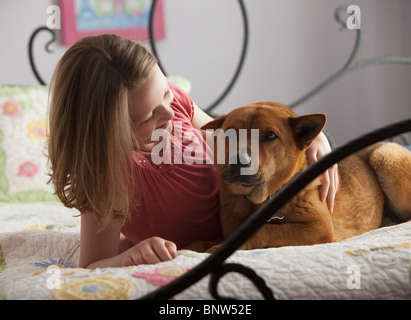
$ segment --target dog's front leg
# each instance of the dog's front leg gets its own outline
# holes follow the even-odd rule
[[[220,215],[221,223],[223,234],[223,238],[226,239],[233,233],[237,230],[253,211],[255,209],[250,201],[246,199],[245,195],[236,195],[230,192],[227,187],[222,187],[220,190]]]
[[[295,223],[273,224],[265,224],[247,241],[238,250],[250,250],[260,248],[270,248],[286,246],[290,246],[311,245],[315,244],[333,242],[335,241],[335,237],[331,221],[331,219],[324,219],[324,221],[316,221],[312,223]]]

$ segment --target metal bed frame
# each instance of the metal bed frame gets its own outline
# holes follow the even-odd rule
[[[285,185],[269,200],[260,207],[222,244],[220,248],[201,263],[184,275],[165,286],[158,289],[142,297],[143,300],[152,299],[169,299],[202,279],[205,275],[210,275],[209,290],[214,299],[235,299],[235,297],[223,297],[218,292],[218,282],[226,273],[234,272],[240,273],[251,281],[265,300],[276,300],[275,293],[266,284],[264,280],[252,269],[237,263],[224,263],[228,258],[245,242],[271,217],[272,213],[278,211],[284,206],[306,186],[314,179],[331,166],[365,147],[380,141],[392,138],[400,135],[406,145],[411,145],[410,141],[404,133],[411,131],[411,118],[379,129],[364,135],[336,149],[296,176]],[[357,69],[375,65],[388,64],[400,64],[411,65],[411,57],[393,56],[372,58],[356,61],[363,36],[361,29],[357,29],[354,48],[348,60],[342,68],[294,102],[287,105],[292,109],[303,103],[321,91],[336,80],[350,72]],[[248,45],[249,33],[249,27],[247,13],[243,0],[237,0],[241,10],[243,25],[243,42],[240,59],[233,76],[228,85],[219,97],[208,107],[203,110],[212,116],[216,116],[211,112],[216,108],[232,89],[240,74],[245,60]],[[47,85],[39,73],[35,64],[33,52],[33,46],[35,38],[40,32],[47,31],[52,35],[52,39],[44,45],[46,52],[52,53],[49,46],[56,41],[55,31],[43,26],[36,29],[30,36],[28,50],[30,65],[36,78],[41,85]],[[161,69],[166,74],[165,69],[161,62],[153,35],[153,21],[157,0],[153,0],[151,8],[149,23],[149,32],[151,49],[156,58]],[[335,12],[335,20],[345,28],[345,23],[340,14],[346,12],[347,6],[339,6]],[[330,140],[330,144],[334,144],[332,138],[327,135]]]

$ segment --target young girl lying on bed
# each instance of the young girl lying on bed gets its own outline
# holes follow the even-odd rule
[[[189,164],[189,160],[181,163],[154,164],[150,153],[160,141],[150,139],[155,129],[165,129],[170,137],[191,130],[197,132],[198,143],[207,147],[198,129],[212,119],[193,103],[186,92],[168,81],[159,68],[153,55],[138,43],[115,35],[102,35],[84,38],[67,50],[58,65],[52,78],[50,108],[50,125],[48,153],[51,166],[51,181],[59,198],[65,206],[78,209],[81,213],[81,234],[80,267],[112,267],[156,263],[173,259],[177,251],[197,240],[208,240],[213,241],[221,239],[221,229],[219,219],[219,193],[220,177],[212,164]],[[321,197],[332,208],[337,184],[336,171],[334,166],[325,173]],[[314,142],[307,152],[311,162],[329,152],[330,146],[322,134]],[[166,138],[167,143],[171,143],[171,154],[193,142],[183,140],[181,146],[174,142],[179,140]]]

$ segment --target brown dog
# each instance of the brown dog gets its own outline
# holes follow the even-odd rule
[[[304,189],[279,212],[273,212],[273,218],[260,228],[258,232],[239,249],[249,249],[275,247],[290,245],[309,245],[343,240],[377,228],[381,225],[385,200],[399,217],[404,220],[411,219],[411,152],[399,145],[392,143],[379,143],[347,158],[339,164],[339,187],[335,199],[334,214],[330,214],[326,204],[320,201],[321,177],[317,178]],[[241,107],[206,124],[202,129],[233,129],[239,134],[240,128],[248,131],[247,150],[236,150],[237,164],[229,163],[234,154],[228,145],[229,139],[225,138],[225,161],[217,161],[218,150],[215,150],[215,165],[223,178],[220,192],[221,212],[221,220],[224,239],[228,238],[246,219],[255,210],[294,176],[308,166],[306,150],[324,127],[327,118],[322,114],[314,114],[297,117],[291,110],[280,104],[267,102],[258,102]],[[258,129],[258,153],[253,155],[251,150],[251,129]],[[246,175],[240,173],[242,167],[256,167],[255,173]],[[201,251],[198,243],[190,249]],[[215,251],[214,246],[209,252]]]

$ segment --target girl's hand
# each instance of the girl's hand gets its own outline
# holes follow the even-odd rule
[[[339,183],[338,172],[338,165],[336,164],[323,173],[321,192],[320,199],[323,203],[327,200],[327,205],[330,213],[333,213],[334,203],[335,196],[338,188]],[[313,141],[311,145],[307,150],[307,157],[310,165],[318,160],[318,159],[331,152],[331,148],[327,139],[325,135],[321,132],[319,136]]]
[[[155,264],[161,262],[172,260],[176,257],[177,247],[173,242],[157,237],[153,237],[142,241],[134,246],[127,250],[123,253],[124,257],[122,264],[124,266],[128,266],[144,264]]]

